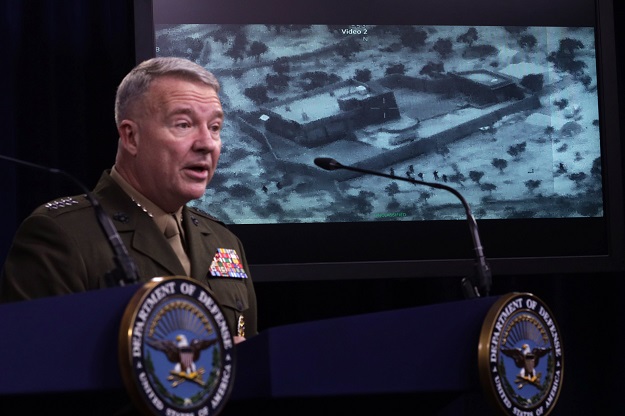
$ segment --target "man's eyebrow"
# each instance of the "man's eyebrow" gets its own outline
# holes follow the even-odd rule
[[[191,108],[189,107],[178,107],[172,110],[170,114],[172,115],[185,114],[192,114],[193,112]]]
[[[170,115],[181,115],[179,114],[187,115],[191,115],[195,114],[191,107],[178,107],[171,111]],[[224,118],[224,111],[221,109],[220,109],[213,111],[212,116],[218,118]]]

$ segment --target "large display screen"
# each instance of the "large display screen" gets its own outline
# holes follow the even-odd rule
[[[225,221],[242,237],[252,264],[263,267],[263,278],[289,279],[309,274],[298,264],[332,279],[346,273],[328,265],[351,265],[361,278],[367,269],[375,276],[459,273],[474,255],[465,210],[455,194],[409,181],[414,180],[453,187],[465,198],[479,224],[487,256],[501,260],[502,272],[520,258],[560,270],[583,258],[595,267],[597,258],[608,258],[615,247],[609,230],[623,222],[614,218],[615,173],[621,168],[608,155],[619,128],[606,106],[611,50],[598,16],[609,8],[593,1],[543,3],[479,1],[471,8],[451,0],[445,9],[440,2],[366,4],[321,5],[317,8],[278,1],[260,3],[237,1],[225,8],[210,1],[187,1],[175,10],[158,0],[153,1],[152,56],[184,56],[211,70],[221,82],[221,99],[226,115],[220,166],[204,197],[189,203]],[[347,165],[383,173],[395,179],[345,170],[323,171],[312,162],[319,157],[329,157]]]
[[[451,220],[464,219],[464,211],[453,194],[359,174],[324,174],[311,163],[317,156],[332,156],[342,162],[409,178],[446,183],[462,191],[477,219],[591,217],[603,215],[595,36],[593,28],[527,27],[342,25],[244,25],[186,24],[156,26],[156,55],[185,56],[212,70],[221,81],[223,106],[228,116],[219,174],[197,205],[234,224],[308,223],[321,222]]]

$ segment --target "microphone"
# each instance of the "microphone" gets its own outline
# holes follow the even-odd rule
[[[68,178],[73,182],[85,193],[87,198],[92,205],[96,214],[97,219],[111,246],[114,253],[114,258],[117,268],[107,273],[107,281],[110,286],[124,286],[128,284],[133,284],[139,282],[137,266],[128,252],[121,238],[111,220],[97,199],[89,190],[86,186],[73,176],[62,170],[55,168],[51,168],[0,154],[0,159],[6,160],[14,163],[45,171],[50,173],[59,174]]]
[[[335,160],[331,158],[325,157],[319,157],[314,159],[314,163],[318,166],[326,170],[334,170],[344,168],[342,167],[345,167]]]
[[[479,297],[483,294],[487,296],[489,295],[492,282],[491,272],[484,256],[476,221],[465,198],[454,188],[449,186],[437,183],[421,181],[406,177],[400,177],[393,175],[352,166],[343,165],[334,159],[326,157],[319,157],[314,159],[314,164],[325,170],[334,170],[341,169],[388,178],[445,190],[455,195],[461,202],[464,208],[473,241],[475,253],[475,274],[462,279],[462,286],[466,297],[471,298]]]

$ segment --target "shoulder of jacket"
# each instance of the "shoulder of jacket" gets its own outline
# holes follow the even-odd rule
[[[201,219],[208,220],[211,222],[217,223],[226,226],[226,224],[222,221],[211,215],[205,211],[199,208],[195,207],[191,207],[189,206],[188,208],[191,215],[191,216],[200,217],[197,219]]]

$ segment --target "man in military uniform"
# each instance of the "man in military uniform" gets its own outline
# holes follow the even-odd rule
[[[118,88],[115,106],[115,116],[119,136],[118,149],[114,166],[103,173],[92,194],[110,218],[136,266],[139,279],[145,281],[158,276],[187,275],[206,284],[220,303],[236,342],[257,333],[256,297],[242,244],[238,238],[221,223],[204,213],[186,206],[188,202],[202,196],[216,169],[221,149],[221,131],[224,115],[218,94],[220,86],[213,74],[188,60],[177,58],[154,58],[139,65],[126,76]],[[19,227],[4,266],[0,286],[0,302],[16,301],[104,288],[109,285],[108,278],[116,266],[110,242],[103,233],[92,205],[86,194],[57,200],[37,208]]]

